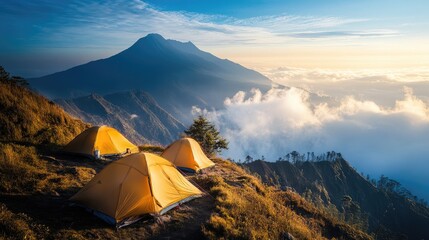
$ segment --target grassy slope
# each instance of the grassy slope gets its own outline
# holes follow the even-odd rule
[[[74,181],[74,179],[67,179],[62,175],[57,174],[51,171],[45,160],[41,161],[39,155],[49,152],[68,142],[77,134],[87,127],[88,125],[79,120],[74,119],[67,115],[62,109],[45,98],[32,92],[25,88],[11,84],[0,83],[0,155],[1,159],[0,164],[0,193],[9,193],[45,192],[54,191],[55,188],[62,189],[65,181]]]
[[[209,171],[201,180],[206,181],[205,186],[209,187],[211,193],[216,199],[216,210],[211,216],[210,220],[204,227],[203,232],[211,239],[287,239],[288,235],[300,239],[371,239],[371,237],[363,232],[326,216],[296,193],[289,191],[282,191],[262,184],[259,178],[249,174],[242,168],[228,161],[217,159],[215,168]]]
[[[72,139],[75,135],[83,130],[88,125],[79,120],[73,119],[54,103],[39,95],[25,88],[11,84],[0,83],[0,133],[0,141],[13,141],[21,143],[31,144],[35,145],[46,144],[63,145]]]
[[[9,129],[2,136],[0,146],[0,239],[115,239],[170,238],[179,239],[191,236],[195,239],[273,239],[286,238],[293,236],[298,239],[323,239],[327,238],[348,239],[370,239],[367,235],[346,225],[332,221],[295,193],[278,191],[277,189],[263,185],[259,179],[247,173],[241,168],[231,162],[219,159],[215,160],[217,165],[205,173],[188,177],[209,192],[210,195],[180,206],[163,216],[147,219],[117,231],[100,220],[80,208],[68,206],[67,199],[75,193],[108,163],[63,156],[54,152],[87,126],[80,121],[72,119],[59,108],[44,98],[20,87],[3,84],[0,88],[0,129]],[[158,147],[145,146],[141,149],[157,151],[163,150]]]

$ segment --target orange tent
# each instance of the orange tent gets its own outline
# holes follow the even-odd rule
[[[208,167],[215,165],[204,153],[197,141],[191,138],[182,138],[169,145],[161,155],[161,156],[165,158],[181,169],[195,171],[195,172]]]
[[[173,164],[159,156],[149,153],[141,153],[128,156],[111,163],[99,173],[84,187],[69,200],[86,207],[92,210],[96,215],[109,223],[114,224],[120,227],[130,224],[138,220],[141,215],[151,213],[158,214],[162,214],[179,204],[201,196],[202,192],[192,184],[177,170]]]
[[[101,156],[118,155],[128,152],[138,152],[138,147],[132,143],[127,139],[119,132],[115,129],[107,126],[96,126],[87,129],[80,134],[64,147],[63,151],[71,153],[80,154],[93,157],[95,156],[96,149]]]

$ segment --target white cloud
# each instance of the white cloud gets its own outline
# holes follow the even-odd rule
[[[411,68],[382,70],[338,70],[316,69],[311,69],[287,67],[261,70],[264,74],[277,83],[288,86],[302,88],[314,93],[325,96],[330,96],[339,99],[349,96],[353,96],[357,99],[363,101],[370,100],[380,105],[385,106],[394,107],[395,100],[402,97],[402,91],[404,87],[411,87],[417,97],[427,102],[429,101],[429,68],[424,67],[416,68]]]
[[[381,30],[361,31],[319,31],[321,30],[315,31],[295,32],[288,35],[290,36],[298,38],[311,38],[315,39],[320,38],[347,38],[356,37],[354,38],[363,37],[391,37],[399,35],[400,34],[396,31],[388,30],[379,29]]]
[[[429,82],[429,68],[425,67],[415,68],[391,69],[387,70],[386,69],[374,70],[344,70],[314,69],[310,69],[290,67],[278,67],[280,68],[268,69],[263,69],[262,72],[278,83],[303,82],[311,83],[330,82],[329,83],[353,80],[370,81],[376,80],[378,82],[400,82],[404,83],[421,82]]]
[[[130,117],[130,119],[134,119],[140,117],[136,114],[131,114]]]
[[[310,103],[308,92],[295,88],[287,90],[281,89],[272,89],[263,95],[259,90],[254,90],[250,93],[239,92],[231,98],[225,100],[225,110],[206,112],[207,116],[219,127],[221,134],[230,141],[229,149],[223,155],[237,159],[243,159],[247,154],[257,158],[263,156],[268,160],[275,160],[291,151],[309,152],[321,153],[333,150],[341,153],[360,171],[376,176],[383,174],[399,180],[407,187],[420,196],[429,198],[429,177],[426,172],[429,167],[429,161],[425,160],[429,154],[429,108],[427,104],[415,96],[410,88],[404,88],[404,99],[397,100],[393,107],[387,108],[370,101],[363,101],[357,100],[353,97],[346,97],[340,100],[338,105],[334,106],[324,103],[314,105]]]

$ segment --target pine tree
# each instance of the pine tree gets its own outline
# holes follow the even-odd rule
[[[228,143],[226,139],[221,136],[219,132],[212,123],[211,123],[204,117],[201,114],[198,118],[194,119],[193,123],[188,129],[184,131],[186,135],[194,139],[199,142],[205,153],[210,156],[215,155],[213,154],[218,153],[223,149],[228,149]]]

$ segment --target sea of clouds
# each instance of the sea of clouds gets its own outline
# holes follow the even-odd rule
[[[210,111],[193,108],[194,114],[204,114],[219,128],[221,133],[229,142],[229,150],[223,152],[223,156],[242,161],[248,154],[256,159],[264,157],[267,161],[274,161],[288,153],[294,150],[304,153],[309,152],[320,154],[331,150],[342,153],[345,158],[359,171],[376,178],[383,174],[400,182],[418,196],[429,200],[429,104],[415,95],[412,87],[401,87],[400,96],[389,106],[381,104],[371,100],[361,100],[351,95],[338,95],[334,101],[318,102],[312,102],[312,94],[300,88],[274,88],[264,93],[255,88],[250,92],[238,92],[233,96],[225,100],[225,109],[217,111]]]

